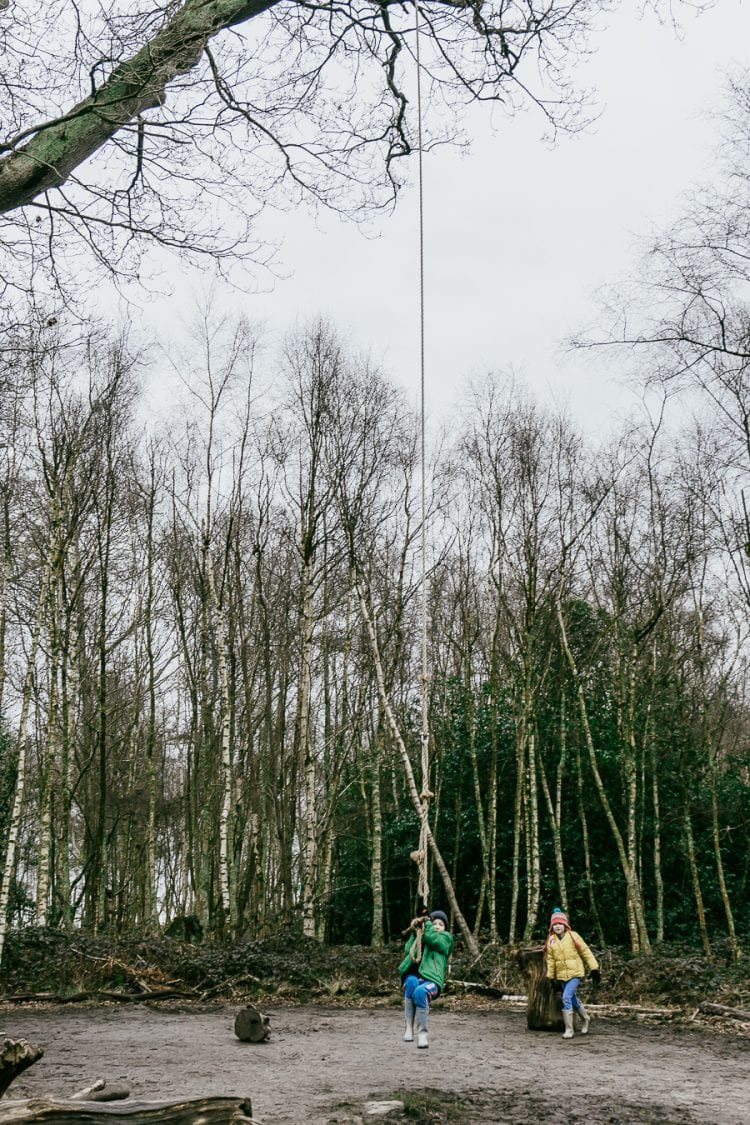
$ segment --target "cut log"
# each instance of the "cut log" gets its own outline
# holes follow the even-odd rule
[[[252,1005],[248,1005],[237,1013],[234,1026],[235,1034],[242,1042],[265,1042],[270,1036],[271,1032],[270,1025],[270,1017],[262,1013]]]
[[[130,1125],[158,1125],[163,1122],[172,1125],[239,1125],[252,1121],[252,1110],[249,1099],[209,1097],[178,1102],[133,1102],[112,1104],[40,1098],[12,1101],[0,1101],[0,1125],[23,1124],[34,1125],[111,1125],[121,1119]]]
[[[43,1048],[29,1043],[24,1039],[14,1040],[5,1038],[0,1053],[0,1098],[2,1096],[17,1076],[42,1057],[44,1053]]]
[[[544,949],[539,948],[521,950],[517,953],[516,960],[523,973],[526,984],[527,996],[527,1026],[529,1030],[561,1031],[564,1027],[562,1015],[560,994],[551,985],[546,976],[546,963]]]

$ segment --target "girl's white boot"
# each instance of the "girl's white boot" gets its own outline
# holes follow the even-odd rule
[[[428,1009],[423,1009],[419,1008],[417,1012],[417,1047],[423,1049],[429,1047],[427,1028]]]
[[[411,999],[405,998],[404,1005],[405,1029],[403,1039],[406,1042],[412,1042],[414,1038],[413,1029],[415,1013],[415,1007],[414,1003]]]

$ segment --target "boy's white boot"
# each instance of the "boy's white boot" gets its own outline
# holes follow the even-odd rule
[[[574,1017],[574,1013],[572,1009],[570,1010],[563,1010],[562,1014],[565,1028],[562,1038],[567,1039],[574,1037],[574,1029],[573,1025]]]
[[[412,1042],[414,1038],[413,1029],[415,1013],[415,1006],[413,1001],[409,998],[405,998],[404,1005],[405,1029],[403,1039],[406,1042]]]
[[[580,1035],[585,1035],[589,1032],[590,1018],[583,1004],[579,1001],[578,1013],[581,1019]]]
[[[421,1049],[428,1048],[429,1044],[428,1039],[427,1029],[428,1009],[424,1008],[417,1009],[417,1047]]]

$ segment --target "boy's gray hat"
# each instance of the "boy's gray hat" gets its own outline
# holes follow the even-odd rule
[[[435,920],[441,920],[447,928],[449,924],[449,921],[447,916],[443,911],[439,910],[435,910],[430,913],[430,919],[434,921]]]

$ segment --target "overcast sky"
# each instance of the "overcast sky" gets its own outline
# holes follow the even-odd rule
[[[541,141],[542,123],[532,112],[510,121],[479,107],[471,116],[472,149],[468,155],[444,150],[425,156],[426,399],[429,416],[441,419],[459,400],[473,377],[489,369],[512,369],[539,394],[569,404],[573,416],[589,429],[598,429],[634,401],[619,385],[611,358],[602,370],[580,355],[564,355],[560,341],[596,316],[596,290],[634,269],[637,239],[676,215],[681,192],[712,174],[712,142],[716,131],[708,112],[722,103],[723,72],[728,64],[750,62],[750,0],[719,0],[715,9],[698,16],[675,4],[682,30],[630,14],[637,4],[628,0],[595,42],[595,55],[578,67],[582,84],[598,87],[601,116],[585,133],[550,146]],[[418,402],[419,372],[417,197],[413,185],[404,191],[394,214],[384,217],[374,237],[328,213],[313,218],[303,210],[264,218],[268,235],[285,239],[279,260],[287,275],[271,292],[241,299],[227,292],[226,301],[280,333],[318,313],[330,319],[360,348],[370,350],[390,377],[404,386],[415,406]],[[178,322],[187,298],[184,286],[172,301],[153,303],[142,314],[150,324]]]

